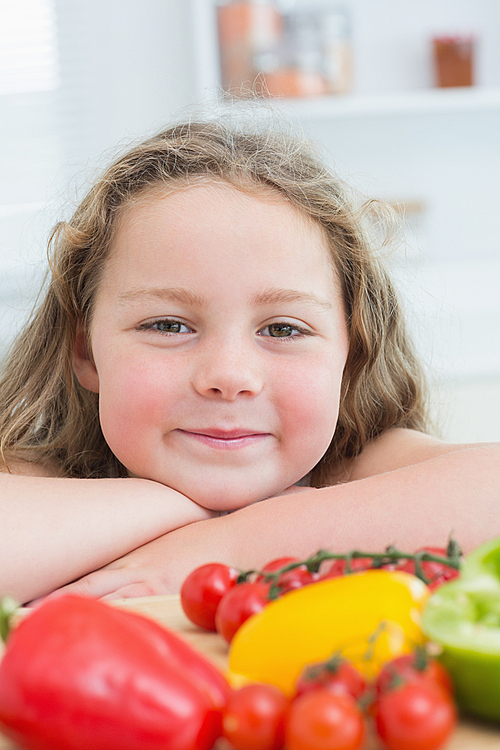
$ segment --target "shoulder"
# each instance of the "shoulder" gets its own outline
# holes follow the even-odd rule
[[[465,444],[455,444],[447,443],[424,433],[414,430],[402,428],[392,428],[367,444],[359,456],[350,463],[347,470],[347,481],[352,481],[392,471],[429,460],[445,454],[471,447]]]

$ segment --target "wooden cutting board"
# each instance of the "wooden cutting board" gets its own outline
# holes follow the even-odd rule
[[[173,596],[156,596],[122,600],[118,600],[112,604],[119,607],[136,611],[150,617],[177,632],[195,647],[224,670],[227,659],[227,645],[219,635],[202,631],[188,621],[181,609],[178,595]],[[443,750],[500,750],[500,728],[469,721],[462,721],[451,739]],[[18,750],[18,746],[0,733],[0,750]],[[381,746],[374,737],[370,735],[363,750],[381,750]],[[221,740],[215,750],[229,750],[229,746]],[[29,610],[21,614],[22,617]]]

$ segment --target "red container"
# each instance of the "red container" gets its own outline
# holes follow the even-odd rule
[[[472,86],[474,82],[474,66],[475,38],[471,36],[440,36],[433,38],[433,47],[436,81],[438,87]]]

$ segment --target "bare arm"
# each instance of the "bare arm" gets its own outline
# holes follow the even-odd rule
[[[175,592],[188,572],[198,565],[216,560],[244,569],[256,567],[273,558],[285,555],[308,556],[323,547],[341,552],[353,549],[380,550],[391,543],[409,551],[423,545],[444,546],[451,532],[467,552],[485,540],[500,534],[500,445],[450,448],[442,444],[442,450],[438,455],[407,466],[342,484],[271,498],[224,517],[209,520],[179,529],[160,538],[72,585],[73,590],[108,598]],[[439,450],[426,443],[424,452]],[[418,450],[411,460],[417,460]]]
[[[155,482],[141,479],[69,479],[46,476],[35,476],[0,473],[0,595],[8,593],[25,602],[49,592],[98,568],[142,545],[180,526],[211,517],[212,513],[201,508],[183,495]]]

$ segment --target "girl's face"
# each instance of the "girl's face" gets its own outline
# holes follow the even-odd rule
[[[333,438],[338,416],[341,378],[349,347],[342,300],[322,229],[278,195],[248,194],[223,183],[205,182],[171,194],[156,189],[123,211],[97,295],[91,330],[92,360],[76,346],[75,370],[83,386],[99,393],[101,426],[110,448],[131,474],[166,484],[207,508],[217,510],[238,508],[281,492],[305,476],[323,456]]]

